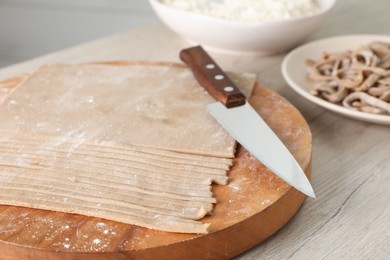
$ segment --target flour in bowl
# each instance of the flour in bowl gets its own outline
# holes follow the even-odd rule
[[[229,20],[248,22],[271,21],[302,17],[314,14],[321,10],[315,0],[190,0],[161,0],[162,3],[180,9],[192,12],[200,13],[206,15]]]

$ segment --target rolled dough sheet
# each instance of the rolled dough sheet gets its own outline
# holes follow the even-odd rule
[[[0,182],[0,204],[23,206],[96,216],[165,231],[196,233],[207,233],[208,225],[197,220],[212,212],[213,205],[216,201],[211,192],[211,181],[225,185],[227,181],[226,172],[231,165],[236,143],[215,120],[208,115],[205,105],[214,101],[195,81],[190,70],[182,66],[170,65],[152,66],[140,65],[117,67],[118,66],[88,64],[84,65],[56,65],[43,67],[18,86],[0,107]],[[236,75],[232,77],[249,97],[255,82],[254,75]]]
[[[196,82],[190,69],[180,66],[118,66],[87,64],[80,65],[62,65],[44,66],[17,87],[0,107],[0,130],[34,133],[51,136],[61,137],[66,141],[69,137],[81,143],[86,141],[107,142],[123,146],[129,144],[210,156],[230,158],[234,157],[235,141],[206,111],[206,105],[216,101]],[[256,79],[254,75],[231,75],[231,77],[245,93],[251,93]]]

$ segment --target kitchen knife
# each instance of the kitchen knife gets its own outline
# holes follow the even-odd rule
[[[218,102],[207,105],[208,112],[219,121],[228,132],[248,151],[274,173],[298,190],[311,197],[315,198],[315,194],[311,185],[304,172],[295,159],[278,137],[251,106],[242,93],[200,45],[192,48],[185,49],[180,52],[180,57],[192,70],[196,79]]]

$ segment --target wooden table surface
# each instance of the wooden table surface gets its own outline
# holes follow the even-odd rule
[[[258,73],[260,82],[285,97],[299,109],[309,124],[313,135],[313,150],[312,183],[317,195],[318,199],[307,199],[299,213],[281,230],[271,238],[249,251],[236,258],[239,259],[390,259],[390,126],[371,124],[347,118],[323,109],[302,98],[288,87],[281,74],[280,67],[284,54],[269,56],[230,55],[219,53],[210,53],[227,70]],[[133,30],[81,45],[12,66],[0,70],[0,80],[30,71],[43,63],[66,62],[73,63],[102,60],[148,60],[179,61],[178,54],[180,49],[190,46],[188,42],[173,33],[160,23],[140,27]],[[363,0],[344,0],[338,1],[331,15],[321,27],[307,41],[333,36],[349,34],[390,34],[390,18],[387,12],[390,8],[390,1],[386,0],[367,1]]]

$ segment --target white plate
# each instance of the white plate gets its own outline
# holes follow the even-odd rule
[[[318,59],[324,51],[329,52],[351,50],[356,49],[362,45],[375,41],[383,41],[390,42],[390,36],[380,35],[350,35],[348,36],[344,36],[328,38],[308,43],[297,48],[290,52],[284,59],[282,65],[282,74],[288,84],[299,94],[310,101],[318,105],[337,113],[353,118],[369,122],[390,125],[390,116],[384,115],[378,115],[351,110],[338,105],[334,104],[312,95],[309,91],[314,87],[307,79],[307,68],[304,62],[308,59]]]

